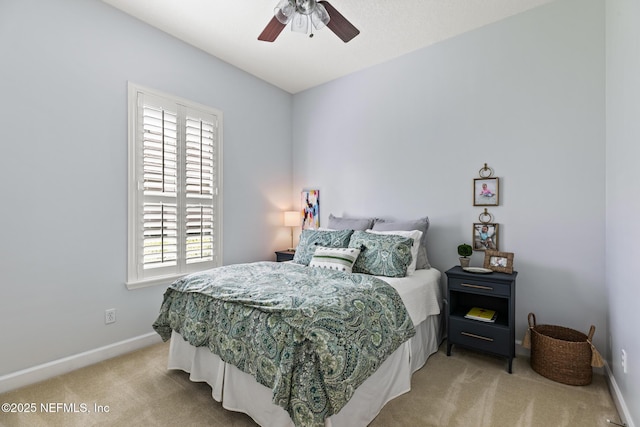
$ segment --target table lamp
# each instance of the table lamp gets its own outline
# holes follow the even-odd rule
[[[301,217],[299,211],[284,211],[284,225],[291,228],[291,247],[287,249],[291,251],[295,250],[295,247],[293,245],[293,227],[296,227],[300,225]]]

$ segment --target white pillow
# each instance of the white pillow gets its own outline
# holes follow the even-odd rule
[[[356,248],[334,248],[318,246],[315,251],[309,264],[310,267],[314,267],[323,268],[351,273],[354,265],[360,253],[360,249]]]
[[[408,276],[414,273],[416,269],[417,260],[421,242],[422,231],[418,230],[404,231],[400,230],[394,231],[385,231],[371,230],[369,229],[365,231],[373,234],[377,234],[398,235],[404,237],[408,237],[413,239],[413,244],[411,250],[412,259],[410,264],[407,268],[407,271],[406,275]]]

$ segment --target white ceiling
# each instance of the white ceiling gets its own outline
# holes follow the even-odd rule
[[[360,30],[360,34],[348,43],[343,42],[327,28],[317,31],[313,38],[291,31],[288,25],[273,44],[256,39],[272,17],[276,0],[102,0],[107,3],[153,26],[291,93],[295,93],[393,58],[552,1],[548,0],[330,0],[332,5]]]

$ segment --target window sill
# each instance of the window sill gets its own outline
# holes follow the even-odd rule
[[[135,281],[125,282],[125,284],[128,290],[132,290],[144,288],[154,286],[161,285],[168,286],[174,281],[186,275],[186,273],[181,274],[170,275],[152,278]]]

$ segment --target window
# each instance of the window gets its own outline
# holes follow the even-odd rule
[[[220,186],[222,175],[222,113],[217,110],[167,95],[129,83],[129,153],[128,288],[133,288],[163,283],[188,273],[221,265],[221,244],[222,194]]]

